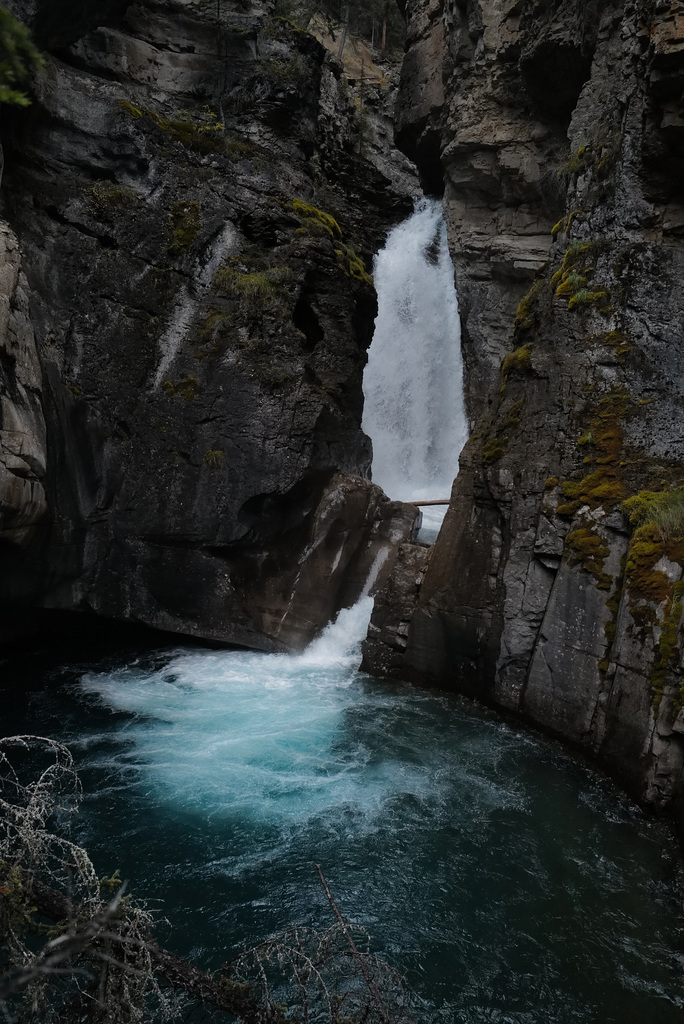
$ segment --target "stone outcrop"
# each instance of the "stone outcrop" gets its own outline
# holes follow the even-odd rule
[[[29,315],[26,277],[22,272],[18,241],[8,224],[0,223],[0,539],[25,550],[30,545],[47,513],[47,504],[43,481],[46,469],[46,433],[42,407],[42,374]]]
[[[620,3],[465,0],[409,1],[409,45],[400,98],[399,139],[420,164],[424,180],[441,180],[462,315],[472,429],[441,536],[429,553],[413,554],[409,544],[380,597],[365,649],[364,668],[458,690],[518,715],[589,751],[644,801],[658,808],[681,807],[684,757],[684,646],[682,639],[684,540],[684,258],[681,183],[684,157],[681,89],[684,76],[684,4],[635,1]],[[427,563],[423,574],[405,571],[413,558]]]
[[[352,94],[317,39],[272,15],[271,5],[181,0],[79,4],[14,0],[6,6],[31,24],[37,42],[48,51],[31,108],[2,112],[4,229],[0,257],[2,422],[0,460],[3,600],[13,605],[77,610],[274,651],[301,647],[342,604],[355,600],[374,564],[381,583],[397,543],[411,537],[415,511],[389,502],[368,480],[371,452],[361,428],[361,377],[377,306],[368,268],[389,227],[409,211],[416,178],[406,158],[389,161],[385,87],[367,87],[365,97]]]

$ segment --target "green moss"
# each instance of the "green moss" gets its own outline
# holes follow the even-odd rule
[[[579,151],[571,155],[559,168],[557,172],[559,176],[567,178],[579,173],[586,169],[586,163],[584,157],[585,148],[581,146],[582,156],[579,155]]]
[[[199,206],[197,202],[178,201],[173,204],[170,216],[170,230],[171,240],[168,246],[168,252],[172,255],[179,255],[192,246],[202,225],[202,221]]]
[[[531,288],[521,300],[517,308],[515,322],[516,329],[521,330],[529,330],[534,326],[535,320],[535,308],[537,299],[544,287],[544,283],[541,279],[534,282]]]
[[[255,309],[277,305],[285,294],[285,287],[292,279],[292,269],[284,264],[253,271],[243,270],[235,266],[223,265],[215,273],[212,284],[218,293],[228,297],[238,299],[249,308]]]
[[[292,200],[292,206],[295,212],[303,222],[309,232],[324,233],[331,237],[342,238],[342,233],[339,224],[331,215],[309,204],[298,198]]]
[[[579,443],[591,448],[592,453],[588,460],[595,467],[579,481],[566,480],[561,483],[561,492],[568,501],[558,506],[557,513],[562,516],[572,516],[582,506],[612,508],[627,498],[628,494],[621,470],[620,455],[624,440],[623,419],[632,407],[630,396],[621,390],[616,390],[599,402],[589,430],[579,438]]]
[[[513,372],[523,374],[530,371],[531,367],[531,356],[532,348],[530,344],[525,344],[512,352],[504,358],[501,369],[504,376],[507,377]]]
[[[108,181],[100,181],[89,188],[88,193],[89,205],[97,217],[106,217],[111,212],[128,209],[138,203],[139,197],[135,190],[127,186]]]
[[[483,450],[483,465],[490,465],[496,462],[504,455],[508,441],[521,422],[521,414],[525,399],[521,399],[516,402],[512,403],[496,423],[494,436],[488,440]]]
[[[164,133],[187,148],[205,154],[223,149],[225,127],[218,119],[216,114],[208,107],[204,107],[201,113],[191,114],[185,111],[179,111],[177,117],[167,117],[147,108],[144,113]]]
[[[553,241],[555,241],[559,233],[564,229],[566,221],[565,217],[563,217],[553,226],[551,232]]]
[[[576,271],[572,271],[566,274],[562,274],[561,280],[556,289],[555,294],[560,297],[566,297],[570,298],[575,295],[578,291],[583,289],[587,282],[586,276]]]
[[[551,476],[546,479],[544,487],[545,490],[552,490],[557,486],[559,482],[559,477]]]
[[[647,524],[637,528],[631,538],[627,556],[626,575],[627,584],[633,600],[645,599],[659,603],[667,599],[670,593],[671,583],[669,576],[660,570],[653,568],[665,553],[665,546],[654,524]]]
[[[588,335],[585,340],[588,344],[599,345],[612,349],[620,362],[623,362],[623,357],[635,348],[635,346],[630,335],[623,331],[618,329],[605,332]]]
[[[128,100],[122,98],[119,102],[120,108],[130,116],[138,119],[143,117],[143,111]]]
[[[568,215],[565,233],[569,236],[575,219],[584,217],[584,212],[580,209],[575,209]]]
[[[565,546],[570,550],[569,565],[574,566],[579,566],[595,579],[599,588],[609,590],[612,585],[612,577],[603,571],[604,563],[610,552],[606,543],[590,525],[584,523],[568,533],[565,539]]]
[[[602,312],[611,312],[610,303],[610,291],[604,290],[592,291],[582,287],[572,295],[568,303],[568,308],[573,309],[581,306],[598,305]]]
[[[593,273],[598,245],[594,242],[587,242],[577,241],[570,244],[564,256],[561,266],[553,275],[550,283],[557,296],[571,299],[587,285],[588,277]]]
[[[553,274],[550,280],[550,286],[551,290],[555,293],[557,287],[562,283],[563,277],[564,272],[562,266]]]
[[[367,271],[363,259],[357,255],[351,247],[345,246],[342,248],[336,248],[335,251],[341,268],[351,277],[365,284],[369,287],[374,288],[374,282],[372,277]]]
[[[220,469],[224,463],[225,453],[222,449],[209,449],[204,453],[203,462],[209,469],[214,471]]]
[[[505,446],[502,438],[496,436],[486,444],[483,450],[483,461],[484,465],[491,465],[500,460],[505,453]]]
[[[190,375],[176,384],[169,380],[163,381],[162,388],[164,393],[170,397],[178,396],[183,398],[187,402],[193,402],[199,388],[199,381]]]
[[[666,545],[671,546],[684,539],[684,486],[670,490],[658,492],[642,491],[624,502],[623,509],[629,517],[631,523],[635,525],[649,524],[655,527]]]

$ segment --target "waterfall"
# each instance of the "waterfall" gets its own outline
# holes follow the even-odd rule
[[[362,426],[373,442],[373,479],[390,497],[402,500],[436,499],[449,497],[452,482],[458,470],[458,456],[469,434],[464,406],[459,314],[445,225],[439,200],[419,200],[413,214],[389,234],[385,248],[376,256],[374,274],[378,298],[378,312],[364,380],[365,405]]]

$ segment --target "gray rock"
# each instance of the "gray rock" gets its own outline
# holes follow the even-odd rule
[[[432,7],[409,2],[409,50],[400,99],[402,144],[421,161],[423,179],[443,177],[445,207],[461,308],[472,436],[463,454],[451,506],[414,603],[404,650],[393,647],[391,634],[371,630],[372,670],[469,693],[585,747],[644,801],[684,816],[682,702],[682,581],[684,537],[647,527],[639,534],[621,507],[622,500],[645,489],[663,492],[684,482],[683,434],[684,310],[681,182],[683,127],[676,108],[684,65],[680,12],[668,4],[571,2],[561,5],[466,0]],[[384,619],[407,619],[405,591],[391,576],[384,591]],[[427,40],[442,66],[427,66]]]
[[[374,571],[382,583],[398,544],[412,535],[414,510],[390,503],[369,483],[370,443],[361,430],[361,378],[376,311],[375,289],[366,270],[390,227],[411,209],[416,176],[404,156],[393,163],[386,128],[393,97],[382,91],[366,100],[343,87],[337,67],[314,37],[273,16],[270,4],[211,4],[173,0],[72,6],[62,0],[34,5],[12,0],[8,9],[31,19],[36,37],[48,51],[31,108],[3,121],[7,159],[1,196],[14,239],[1,283],[18,326],[0,324],[8,362],[2,361],[2,530],[14,542],[0,572],[3,598],[30,606],[88,610],[173,631],[271,650],[299,648],[321,629],[335,611],[360,596]],[[15,284],[20,253],[24,276]]]

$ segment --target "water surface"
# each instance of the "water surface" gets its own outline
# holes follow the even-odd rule
[[[190,648],[156,652],[121,662],[64,668],[32,692],[6,695],[3,732],[31,729],[66,741],[77,755],[86,792],[79,829],[102,874],[118,866],[134,892],[161,902],[174,927],[160,936],[172,949],[217,967],[239,949],[296,921],[326,927],[331,914],[312,865],[319,862],[344,913],[369,928],[377,950],[405,969],[418,996],[420,1021],[619,1024],[681,1021],[684,998],[679,853],[667,825],[647,818],[609,783],[556,747],[459,700],[371,679],[356,672],[359,639],[366,630],[368,602],[348,612],[300,657]]]

